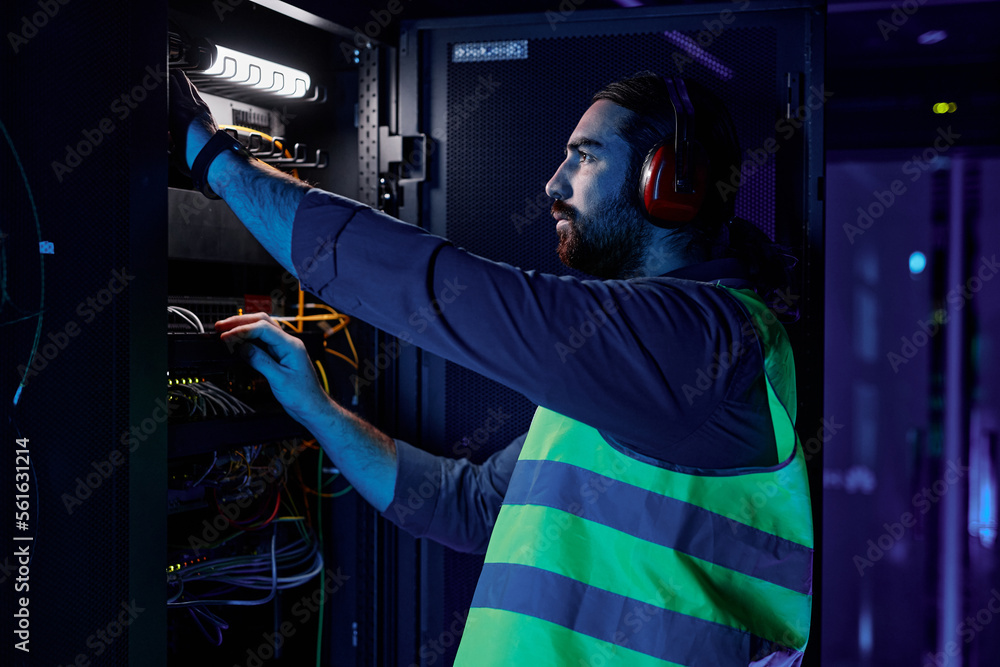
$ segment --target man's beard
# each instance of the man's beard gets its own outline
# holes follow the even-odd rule
[[[646,253],[652,239],[651,227],[623,193],[619,192],[613,200],[605,205],[593,216],[584,216],[562,201],[557,199],[552,205],[551,211],[569,219],[569,230],[558,230],[559,237],[558,254],[563,264],[601,279],[623,279],[641,275]]]

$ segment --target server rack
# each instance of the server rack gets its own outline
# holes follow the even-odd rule
[[[169,523],[171,536],[196,528],[204,510],[186,488],[220,454],[239,457],[241,448],[279,441],[303,476],[299,509],[316,520],[323,539],[324,575],[284,592],[255,612],[241,613],[222,607],[232,617],[225,641],[217,648],[193,634],[191,620],[175,613],[169,620],[169,665],[205,657],[220,662],[304,662],[319,654],[324,663],[343,666],[385,664],[401,637],[396,625],[397,606],[384,603],[387,588],[397,588],[393,530],[343,481],[321,487],[319,480],[336,478],[328,462],[318,471],[314,454],[306,450],[308,433],[266,402],[266,388],[262,402],[255,392],[245,398],[258,407],[257,412],[214,423],[195,420],[175,424],[169,439],[173,493],[184,512],[172,511]],[[236,136],[268,163],[291,171],[314,186],[380,204],[378,182],[358,168],[362,117],[357,103],[361,89],[361,54],[351,32],[318,16],[292,16],[294,8],[250,5],[219,13],[217,6],[179,0],[171,4],[171,59],[189,72],[219,123],[237,125]],[[169,196],[169,295],[171,304],[205,312],[213,320],[212,306],[227,300],[249,311],[260,307],[285,316],[296,314],[297,284],[249,235],[224,204],[208,202],[175,173]],[[378,354],[379,334],[362,322],[335,320],[322,331],[306,322],[301,335],[336,399],[381,426],[391,417],[391,374],[365,375]],[[300,70],[312,76],[302,99],[285,101],[208,75],[196,51],[203,44],[222,46]],[[188,367],[209,356],[199,368],[235,379],[235,384],[248,384],[239,361],[227,363],[221,350],[193,334],[178,332],[170,345],[169,366]],[[198,554],[173,546],[170,567],[199,567]],[[219,547],[218,557],[255,548],[253,540],[241,547],[239,538]],[[373,76],[371,97],[378,100],[384,82]],[[308,488],[316,478],[311,514]],[[296,494],[286,478],[285,497]],[[311,294],[303,296],[305,304],[317,301]],[[249,456],[270,450],[251,449]],[[351,335],[348,347],[340,336]],[[325,591],[317,604],[316,590]]]
[[[165,621],[162,570],[146,564],[160,564],[165,534],[163,455],[167,435],[157,419],[166,349],[139,332],[165,330],[166,174],[160,138],[166,122],[165,56],[160,40],[149,40],[150,30],[166,28],[166,5],[137,6],[124,2],[93,4],[16,2],[2,6],[2,22],[11,34],[0,56],[0,77],[3,81],[0,198],[3,202],[2,343],[3,402],[0,411],[6,448],[23,437],[30,452],[26,530],[17,530],[8,519],[2,532],[6,562],[3,576],[4,640],[0,660],[7,665],[112,664],[162,664],[161,638]],[[26,651],[14,646],[15,603],[28,610]],[[4,508],[11,508],[15,459],[3,456]],[[27,563],[16,564],[14,544],[31,544]],[[21,590],[14,589],[18,576],[26,577]]]

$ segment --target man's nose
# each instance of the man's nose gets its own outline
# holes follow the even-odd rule
[[[565,171],[565,161],[557,169],[548,182],[545,187],[545,191],[548,196],[554,199],[567,200],[572,194]]]

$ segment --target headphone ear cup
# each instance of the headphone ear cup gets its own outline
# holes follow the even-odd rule
[[[640,178],[640,198],[643,204],[644,213],[651,223],[662,228],[675,228],[691,221],[699,211],[706,195],[708,176],[708,166],[707,155],[701,146],[696,141],[690,144],[695,162],[695,182],[694,193],[675,193],[675,161],[673,148],[664,141],[660,141],[650,150],[645,159]]]

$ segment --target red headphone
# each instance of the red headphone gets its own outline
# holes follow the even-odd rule
[[[708,156],[704,149],[695,139],[694,110],[683,80],[666,78],[664,82],[673,107],[675,122],[675,129],[673,151],[668,148],[665,138],[653,146],[646,156],[640,178],[640,196],[646,217],[656,226],[669,229],[679,227],[693,219],[698,212],[706,194],[709,169]]]

